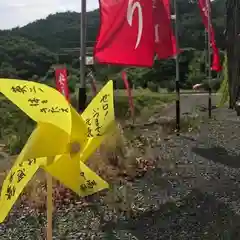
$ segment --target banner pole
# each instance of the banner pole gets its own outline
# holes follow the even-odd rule
[[[212,116],[212,91],[211,80],[212,76],[211,71],[211,24],[210,17],[211,19],[210,8],[210,0],[206,0],[207,11],[208,15],[208,112],[209,120]]]
[[[205,28],[204,32],[205,30],[205,72],[206,78],[208,81],[208,32]]]
[[[176,54],[175,58],[176,66],[176,70],[175,68],[176,74],[175,84],[176,92],[176,132],[179,133],[180,131],[180,88],[179,65],[179,54]],[[179,44],[178,27],[178,15],[177,4],[177,0],[174,0],[174,6],[175,24],[175,30],[176,46],[177,51],[179,48]]]
[[[81,22],[80,41],[80,84],[78,96],[78,110],[79,112],[83,112],[85,108],[86,104],[87,97],[86,92],[86,77],[85,75],[86,71],[85,67],[86,61],[86,0],[81,0]]]

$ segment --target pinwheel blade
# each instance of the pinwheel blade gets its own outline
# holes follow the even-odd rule
[[[67,187],[76,192],[79,188],[79,182],[80,178],[79,171],[79,163],[75,160],[71,159],[70,154],[64,154],[66,155],[58,156],[56,157],[51,165],[43,166],[44,170],[51,174],[54,178],[58,180]]]
[[[40,123],[34,130],[28,140],[23,149],[16,160],[14,165],[10,171],[7,177],[3,183],[0,201],[0,223],[3,222],[24,188],[31,179],[40,166],[47,164],[47,158],[44,156],[54,156],[60,153],[66,152],[68,149],[66,148],[68,139],[69,137],[67,133],[60,129],[49,124]],[[46,138],[47,134],[51,134],[49,138]]]
[[[26,143],[23,149],[20,154],[21,155],[25,156],[25,158],[35,158],[53,156],[63,154],[69,152],[68,146],[69,140],[70,142],[69,136],[67,133],[60,129],[50,124],[39,123],[32,133]],[[18,161],[19,161],[23,158],[18,158],[17,162]]]
[[[49,123],[61,129],[70,135],[71,131],[71,112],[69,104],[63,95],[53,88],[46,85],[34,82],[21,80],[11,79],[0,79],[0,91],[11,101],[16,105],[23,111],[31,118],[38,123],[40,122],[45,123]]]
[[[91,102],[81,116],[84,119],[87,126],[88,136],[88,140],[87,144],[81,153],[81,161],[84,162],[91,156],[102,143],[107,136],[115,129],[115,121],[114,106],[113,85],[113,81],[109,81],[101,90],[97,95]]]
[[[75,142],[79,143],[82,150],[87,143],[87,128],[85,123],[83,119],[76,111],[72,106],[71,108],[72,123],[71,136],[71,143]]]
[[[44,166],[45,170],[58,180],[64,185],[72,190],[79,195],[85,197],[83,196],[91,195],[97,192],[109,187],[108,183],[106,182],[95,173],[91,170],[83,163],[82,163],[77,155],[71,158],[70,155],[64,155],[56,158],[52,165]]]
[[[109,188],[109,184],[105,181],[88,167],[82,162],[80,160],[80,167],[81,173],[80,171],[81,179],[80,190],[79,195],[84,197],[85,196],[91,195],[103,190]]]
[[[3,183],[2,190],[1,189],[0,210],[0,223],[2,223],[5,219],[12,207],[27,184],[32,178],[40,166],[41,165],[46,164],[46,158],[30,159],[25,158],[23,155],[19,155],[19,156],[16,162],[10,171]]]
[[[101,90],[92,100],[85,110],[82,115],[81,115],[85,122],[87,126],[88,130],[88,137],[92,137],[101,136],[105,134],[108,130],[114,123],[115,119],[114,110],[114,105],[113,86],[113,82],[111,79]]]

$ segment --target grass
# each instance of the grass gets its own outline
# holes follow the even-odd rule
[[[147,114],[148,115],[152,114],[154,111],[162,109],[165,105],[166,104],[174,101],[175,100],[175,96],[174,94],[158,93],[151,92],[150,90],[136,89],[138,90],[134,90],[132,94],[133,98],[135,114],[135,117],[143,116]],[[129,107],[128,98],[125,90],[115,90],[114,94],[115,108],[115,115],[118,120],[124,120],[124,121],[130,118],[130,111]],[[77,107],[77,100],[76,95],[73,95],[71,100],[74,107]],[[92,98],[92,96],[90,92],[88,95],[88,102],[90,102]],[[148,107],[151,106],[151,108]]]
[[[132,95],[135,97],[141,96],[145,96],[159,98],[160,95],[163,94],[169,94],[166,92],[153,92],[148,89],[144,89],[138,88],[140,89],[133,89],[132,91]],[[126,96],[126,91],[125,89],[121,89],[119,90],[115,90],[115,96]]]

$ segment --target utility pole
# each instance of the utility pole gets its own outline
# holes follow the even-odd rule
[[[81,26],[80,35],[81,33],[80,40],[80,84],[78,96],[78,110],[79,112],[83,112],[86,106],[87,97],[86,90],[86,78],[85,74],[86,70],[85,68],[86,58],[86,16],[86,0],[81,0]]]

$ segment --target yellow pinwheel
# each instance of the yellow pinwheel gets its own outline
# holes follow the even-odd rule
[[[0,79],[0,91],[30,117],[38,123],[18,157],[14,165],[3,183],[0,201],[0,222],[3,222],[22,191],[38,169],[40,167],[50,174],[56,179],[69,188],[81,196],[90,195],[109,187],[107,183],[83,163],[93,154],[106,137],[107,133],[111,131],[115,121],[114,115],[113,92],[113,82],[109,81],[92,101],[81,116],[73,108],[65,99],[63,95],[51,87],[35,82],[11,79]]]

